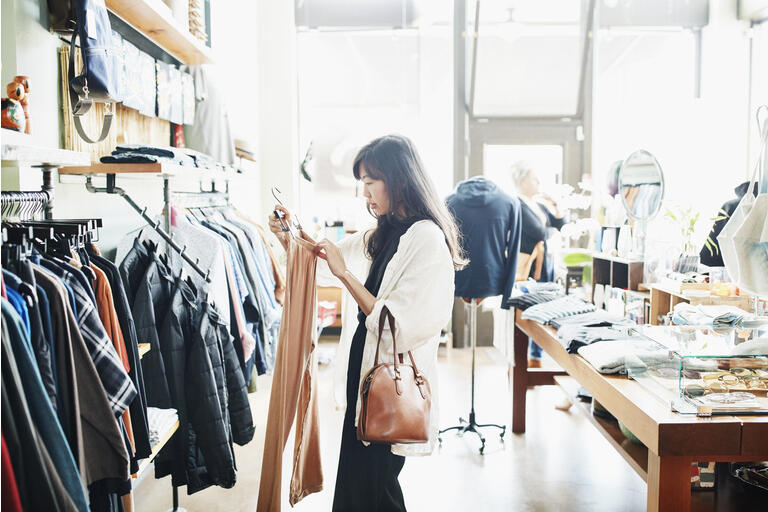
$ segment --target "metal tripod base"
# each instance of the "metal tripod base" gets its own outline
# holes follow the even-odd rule
[[[481,442],[480,454],[484,453],[486,439],[478,429],[488,427],[501,429],[500,438],[503,443],[506,430],[506,426],[491,424],[477,424],[475,418],[475,383],[476,349],[476,333],[477,309],[478,299],[472,298],[470,304],[470,335],[472,355],[471,378],[471,405],[468,423],[464,418],[459,418],[461,424],[439,431],[438,440],[442,446],[442,434],[449,431],[457,430],[457,434],[461,437],[468,432],[473,432],[478,436]]]
[[[494,424],[477,424],[475,420],[475,413],[471,412],[469,416],[469,422],[459,417],[460,425],[447,428],[439,432],[438,441],[442,446],[442,434],[453,430],[457,430],[457,436],[462,437],[468,432],[476,433],[481,442],[481,446],[479,450],[479,454],[483,454],[486,442],[486,439],[478,429],[483,428],[496,428],[501,429],[500,438],[503,443],[504,439],[504,436],[506,432],[506,426]]]

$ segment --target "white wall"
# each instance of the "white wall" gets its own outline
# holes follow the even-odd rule
[[[441,196],[449,195],[453,187],[452,162],[452,47],[450,26],[424,24],[416,29],[325,32],[301,32],[298,37],[300,152],[302,156],[311,140],[313,144],[313,184],[301,179],[302,205],[308,205],[307,220],[316,216],[322,221],[343,220],[347,229],[362,229],[372,222],[361,196],[355,197],[356,184],[352,172],[353,160],[359,149],[376,137],[396,133],[410,137],[418,149],[427,172],[434,181]]]
[[[251,20],[253,34],[256,40],[256,52],[250,53],[245,50],[246,46],[240,48],[240,57],[244,59],[243,66],[256,66],[258,70],[258,83],[256,93],[258,109],[259,164],[261,172],[261,186],[260,193],[262,218],[268,215],[275,203],[269,188],[278,187],[286,204],[300,212],[298,184],[297,133],[296,46],[294,15],[294,2],[288,1],[258,0],[256,20]]]
[[[696,238],[700,244],[712,225],[708,219],[715,215],[721,204],[734,196],[733,188],[746,179],[749,162],[754,162],[753,156],[747,159],[748,73],[748,54],[747,23],[736,19],[736,1],[712,0],[709,25],[703,29],[701,98],[694,97],[694,40],[690,32],[648,34],[607,31],[600,31],[597,42],[596,85],[594,107],[594,130],[593,169],[598,183],[603,183],[611,162],[624,159],[635,149],[645,149],[656,155],[665,173],[667,200],[702,211]],[[677,231],[659,217],[650,230],[652,238],[677,243]]]
[[[2,88],[2,96],[6,97],[5,86],[17,75],[29,75],[31,91],[30,95],[33,137],[36,144],[56,147],[60,144],[59,58],[58,53],[59,39],[47,31],[47,5],[45,0],[2,0],[2,70],[0,77]]]

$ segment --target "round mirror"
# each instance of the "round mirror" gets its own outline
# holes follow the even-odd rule
[[[619,191],[622,197],[624,206],[629,216],[634,219],[644,221],[652,218],[660,211],[664,190],[664,181],[662,169],[654,156],[645,150],[638,150],[633,153],[622,163],[619,173]]]

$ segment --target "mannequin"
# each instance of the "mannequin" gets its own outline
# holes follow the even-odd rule
[[[458,184],[456,192],[445,200],[461,230],[463,247],[470,261],[469,265],[456,273],[455,295],[470,305],[470,341],[472,349],[472,391],[471,406],[468,421],[460,418],[460,424],[443,430],[439,434],[454,430],[461,434],[473,431],[481,440],[480,454],[484,451],[485,439],[478,429],[486,427],[499,428],[502,441],[507,427],[493,424],[478,425],[475,420],[474,399],[474,387],[477,319],[477,306],[485,298],[502,294],[502,309],[509,309],[508,298],[514,285],[520,242],[521,209],[519,200],[502,192],[496,184],[483,177],[475,177]]]

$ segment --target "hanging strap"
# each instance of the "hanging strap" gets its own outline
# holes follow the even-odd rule
[[[379,350],[385,324],[388,320],[393,342],[393,352],[395,379],[400,380],[398,361],[403,364],[403,356],[397,352],[395,330],[395,321],[393,316],[385,305],[381,312],[379,322],[378,338],[374,362],[374,367],[379,364]],[[419,371],[411,351],[409,349],[408,354],[416,378],[416,382],[420,387],[424,382],[423,374]]]
[[[758,131],[761,142],[761,149],[758,157],[762,175],[760,188],[759,192],[764,194],[768,192],[768,105],[761,105],[756,112],[756,118],[758,127]],[[761,113],[767,114],[761,118]]]
[[[98,139],[94,140],[89,137],[85,132],[83,127],[82,127],[80,115],[74,114],[73,118],[76,130],[82,139],[91,144],[95,144],[104,140],[107,138],[110,131],[113,119],[112,111],[105,114],[102,129]]]

